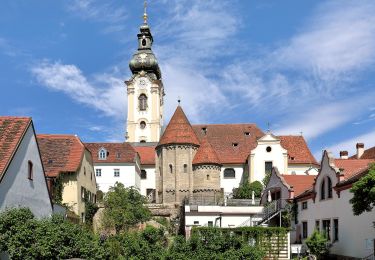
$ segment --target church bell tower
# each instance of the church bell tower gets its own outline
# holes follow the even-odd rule
[[[163,124],[163,104],[164,88],[162,82],[160,69],[156,58],[152,50],[153,38],[147,20],[146,3],[143,17],[144,22],[140,27],[140,31],[137,35],[138,39],[138,49],[130,61],[129,66],[133,76],[126,82],[127,87],[128,109],[126,138],[128,142],[159,142]]]

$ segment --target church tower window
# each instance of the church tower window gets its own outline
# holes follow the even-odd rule
[[[138,99],[139,99],[139,110],[144,111],[147,109],[147,96],[145,94],[141,94]]]
[[[140,127],[141,129],[145,129],[146,126],[146,122],[145,121],[141,121],[140,123]]]

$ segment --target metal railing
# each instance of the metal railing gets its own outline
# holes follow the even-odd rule
[[[262,224],[267,221],[271,218],[281,210],[282,210],[281,203],[282,202],[281,199],[277,199],[279,200],[275,200],[264,206],[263,211],[263,216],[262,220],[258,223],[258,225]]]
[[[212,206],[214,205],[219,206],[240,206],[244,207],[251,206],[260,206],[260,200],[259,198],[253,199],[255,200],[249,199],[238,199],[228,198],[228,199],[218,194],[217,196],[213,196],[205,195],[204,196],[200,195],[193,196],[189,198],[186,198],[185,205],[193,205]]]

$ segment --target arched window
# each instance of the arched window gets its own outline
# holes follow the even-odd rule
[[[328,195],[327,193],[328,197],[328,198],[332,198],[332,182],[330,178],[328,177],[327,176],[327,180],[328,186],[327,184],[328,188]]]
[[[173,168],[172,164],[169,164],[169,169],[170,173],[173,173]]]
[[[105,160],[107,156],[107,152],[103,147],[101,150],[100,148],[98,155],[99,155],[99,159],[104,160]]]
[[[184,173],[187,173],[187,164],[185,164],[183,165]]]
[[[235,170],[232,168],[226,168],[224,171],[224,178],[235,178]]]
[[[146,39],[142,39],[142,46],[146,46]]]
[[[145,129],[146,126],[146,122],[145,121],[141,121],[140,123],[140,127],[141,129]]]
[[[147,96],[145,94],[141,94],[138,99],[139,99],[139,110],[144,111],[147,109]]]
[[[325,185],[325,181],[324,178],[321,184],[320,191],[320,199],[323,200],[325,199],[325,188],[326,190]]]

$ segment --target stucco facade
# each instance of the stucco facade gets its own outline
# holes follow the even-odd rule
[[[364,213],[358,216],[354,216],[351,205],[349,201],[353,196],[348,187],[337,193],[334,188],[338,182],[340,170],[333,163],[333,159],[326,151],[323,156],[321,170],[314,185],[314,193],[310,196],[303,197],[298,200],[298,212],[297,239],[300,235],[304,239],[302,223],[306,222],[307,228],[307,236],[309,236],[316,228],[324,232],[324,226],[329,225],[328,232],[331,245],[330,249],[330,253],[335,255],[360,258],[367,256],[374,252],[373,243],[375,236],[375,229],[373,225],[375,221],[375,215],[373,211]],[[327,186],[328,177],[332,183],[332,190],[330,193]],[[323,187],[325,190],[323,199],[322,191]],[[301,203],[305,203],[304,210]],[[322,185],[324,179],[326,185]]]
[[[41,159],[32,123],[30,123],[15,152],[6,170],[2,175],[0,182],[0,210],[15,207],[28,207],[36,217],[40,218],[50,216],[52,213],[52,205],[49,195]],[[29,160],[32,164],[32,179],[28,179],[28,170]]]

